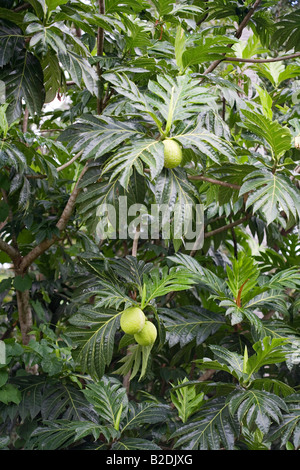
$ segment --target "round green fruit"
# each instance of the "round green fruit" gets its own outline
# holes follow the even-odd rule
[[[168,139],[167,139],[163,141],[164,147],[164,164],[165,168],[169,168],[170,169],[179,166],[182,160],[182,151],[180,146],[176,141]]]
[[[140,332],[143,328],[145,324],[146,318],[143,312],[140,308],[136,307],[130,307],[123,311],[122,316],[121,314],[120,324],[121,328],[124,332],[128,334],[133,335]]]
[[[146,320],[145,324],[142,330],[138,333],[134,335],[134,337],[138,344],[142,345],[143,346],[147,346],[151,345],[155,342],[157,335],[157,330],[154,324],[150,321]]]

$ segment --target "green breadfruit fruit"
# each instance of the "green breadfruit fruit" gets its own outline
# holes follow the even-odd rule
[[[138,333],[134,335],[134,337],[138,344],[142,345],[143,346],[147,346],[151,345],[155,342],[157,335],[157,330],[154,324],[150,321],[146,320],[145,324],[142,330]]]
[[[121,314],[120,324],[121,328],[124,332],[128,334],[133,335],[140,332],[143,328],[145,324],[146,318],[143,312],[140,308],[136,307],[130,307],[123,311],[122,316]]]
[[[182,151],[180,146],[176,141],[168,139],[167,139],[163,141],[164,147],[164,167],[170,169],[179,166],[182,160]]]

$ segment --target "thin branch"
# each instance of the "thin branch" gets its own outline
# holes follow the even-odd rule
[[[132,256],[136,257],[137,255],[138,246],[138,242],[140,234],[140,228],[138,225],[136,231],[133,241],[132,252]],[[127,374],[123,377],[123,386],[126,390],[128,396],[129,394],[130,388],[130,384],[131,370],[129,370]],[[130,355],[131,353],[130,349],[128,347],[127,351],[127,355]]]
[[[9,202],[8,197],[6,191],[2,188],[1,187],[1,191],[3,198],[4,202],[6,203],[9,209],[8,217],[7,219],[12,225],[11,224],[12,238],[12,245],[15,249],[18,253],[19,251],[19,249],[17,241],[17,237],[15,233],[14,227],[12,223],[13,221],[13,213],[11,207],[9,206]],[[4,224],[1,228],[2,228],[6,225]]]
[[[253,7],[250,8],[247,14],[242,21],[237,30],[235,34],[236,38],[238,39],[241,37],[243,30],[249,22],[255,11],[258,7],[261,2],[261,0],[256,0],[253,6]]]
[[[25,177],[28,179],[46,179],[48,176],[47,175],[37,174],[25,174]]]
[[[238,246],[235,232],[233,227],[231,227],[231,233],[233,242],[234,250],[234,255],[235,259],[238,259]]]
[[[3,240],[0,237],[0,250],[4,252],[10,257],[13,262],[18,261],[20,258],[20,253],[11,245],[7,243]]]
[[[39,129],[38,132],[42,133],[46,133],[50,132],[48,133],[55,132],[61,132],[65,130],[62,128],[56,128],[54,129]]]
[[[216,370],[212,369],[207,369],[198,379],[198,381],[203,382],[209,380],[216,372]]]
[[[31,4],[29,3],[25,3],[21,5],[20,5],[13,9],[14,12],[18,12],[23,11],[29,8],[30,6],[31,8]]]
[[[104,29],[100,27],[98,27],[97,38],[97,54],[98,58],[103,56],[104,42]],[[97,102],[97,113],[101,115],[103,108],[103,101],[100,97],[100,83],[99,86]],[[105,1],[103,0],[98,0],[99,2],[99,14],[105,14]],[[97,71],[99,82],[101,77],[102,71],[99,62],[97,62]]]
[[[57,172],[59,172],[68,167],[69,166],[82,155],[83,151],[82,149],[81,151],[76,154],[72,159],[62,165],[58,167],[57,168]]]
[[[137,255],[138,246],[138,242],[140,234],[140,231],[139,226],[138,226],[134,237],[132,249],[132,256],[136,257]]]
[[[249,22],[251,18],[261,2],[261,0],[256,0],[253,6],[249,10],[249,11],[245,17],[242,21],[237,30],[236,29],[235,37],[239,39],[241,36],[244,29]],[[204,71],[203,75],[206,75],[212,72],[220,63],[224,61],[224,58],[215,61]],[[229,43],[228,47],[230,48],[234,45]],[[200,81],[200,83],[204,80],[203,76]]]
[[[252,216],[251,214],[247,214],[246,216],[236,221],[224,226],[218,228],[209,232],[207,232],[204,234],[204,238],[207,238],[215,235],[232,228],[236,226],[241,224],[246,221]]]
[[[223,60],[227,62],[234,62],[253,63],[266,63],[279,62],[281,61],[295,58],[300,57],[300,52],[298,53],[290,54],[290,55],[273,58],[263,59],[248,59],[233,57],[225,57]]]
[[[68,201],[59,220],[56,225],[60,232],[65,229],[73,211],[75,204],[77,198],[80,191],[79,183],[87,170],[88,164],[86,164],[81,173],[70,196]],[[20,264],[19,268],[21,272],[25,272],[28,267],[43,253],[53,245],[59,238],[57,235],[53,235],[51,239],[44,240],[30,251],[22,260]]]
[[[24,114],[22,126],[22,132],[25,133],[26,133],[28,129],[28,125],[29,113],[27,105],[24,112]]]
[[[232,189],[238,190],[242,187],[236,184],[222,181],[200,175],[190,175],[187,177],[191,180],[199,180],[222,186],[231,188]]]

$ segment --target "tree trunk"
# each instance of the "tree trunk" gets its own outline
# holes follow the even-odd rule
[[[34,336],[29,334],[31,330],[33,325],[32,316],[32,312],[30,302],[30,292],[31,291],[27,290],[23,292],[16,290],[17,301],[19,321],[22,338],[22,342],[25,346],[29,343],[30,339],[34,338]]]

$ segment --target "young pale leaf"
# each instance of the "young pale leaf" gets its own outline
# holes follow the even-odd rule
[[[227,284],[234,298],[240,307],[243,299],[247,293],[249,293],[257,283],[258,278],[260,273],[252,258],[241,252],[238,257],[238,259],[232,259],[232,265],[230,268],[227,264],[226,270],[228,278]]]
[[[132,380],[138,373],[140,370],[139,381],[142,380],[146,372],[150,354],[152,349],[153,345],[147,346],[142,346],[138,344],[131,344],[128,348],[128,354],[120,359],[119,363],[123,364],[113,373],[118,374],[125,376],[130,373],[130,380]],[[132,339],[133,342],[133,336]]]
[[[178,385],[182,385],[182,387],[173,389],[175,387],[172,383],[173,390],[171,392],[171,398],[172,402],[177,409],[179,417],[183,423],[187,422],[188,418],[199,410],[203,403],[204,393],[202,392],[197,394],[195,385],[187,384],[188,380],[187,377],[181,381],[178,381]]]
[[[286,359],[286,353],[282,347],[287,341],[287,340],[276,338],[269,339],[271,338],[265,336],[262,341],[256,342],[253,346],[255,353],[249,357],[245,365],[244,362],[244,372],[248,374],[249,380],[259,369],[265,365],[284,362]]]

